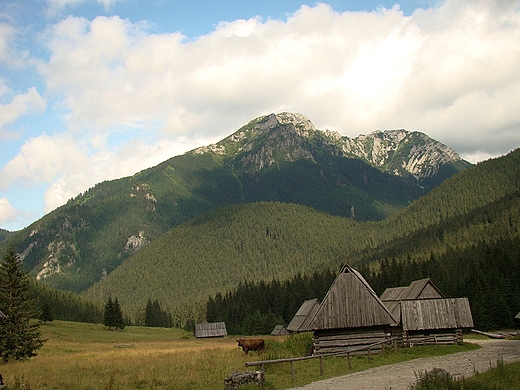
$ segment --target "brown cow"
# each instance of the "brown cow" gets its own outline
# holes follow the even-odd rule
[[[242,348],[245,354],[247,355],[250,350],[259,352],[258,353],[259,356],[261,352],[261,351],[265,350],[265,346],[264,341],[263,339],[237,339],[238,346]]]

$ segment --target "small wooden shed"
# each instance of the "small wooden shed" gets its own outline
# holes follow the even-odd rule
[[[392,315],[398,322],[392,325],[398,325],[400,321],[400,302],[407,300],[426,299],[441,298],[445,298],[444,294],[437,288],[429,278],[413,281],[409,286],[403,287],[388,288],[384,291],[380,298],[388,309],[391,311]]]
[[[289,333],[286,328],[282,325],[276,325],[272,332],[271,333],[272,336],[280,336],[289,335]]]
[[[404,300],[400,302],[401,324],[403,335],[403,340],[406,345],[441,344],[454,344],[463,342],[462,330],[474,327],[469,301],[467,298],[438,298],[434,299]]]
[[[516,326],[516,327],[520,327],[520,311],[514,318],[513,320]]]
[[[203,338],[222,337],[227,337],[227,332],[225,323],[223,322],[208,323],[207,321],[204,322],[199,324],[195,324],[195,330],[194,334],[196,338]]]
[[[292,333],[297,333],[307,331],[309,330],[309,325],[320,305],[319,301],[316,297],[315,299],[305,300],[298,310],[293,318],[287,327],[287,330]]]
[[[347,351],[353,348],[367,346],[374,343],[386,340],[389,336],[387,330],[390,324],[397,322],[375,292],[358,271],[346,264],[334,281],[323,301],[319,306],[308,328],[314,330],[314,354],[321,354]],[[377,352],[376,348],[372,349],[371,353]]]

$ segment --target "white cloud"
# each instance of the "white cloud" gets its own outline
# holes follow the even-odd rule
[[[93,131],[124,125],[140,126],[148,132],[160,127],[165,134],[188,136],[193,133],[227,135],[242,123],[260,114],[284,109],[302,112],[318,125],[333,128],[344,134],[353,136],[379,128],[403,127],[422,131],[464,152],[473,149],[495,130],[497,140],[505,136],[508,142],[519,140],[506,135],[518,128],[520,115],[517,111],[520,86],[520,14],[513,6],[483,0],[474,2],[449,1],[436,9],[420,10],[406,18],[398,8],[368,13],[338,13],[322,3],[313,8],[304,6],[285,22],[269,20],[264,22],[257,18],[221,23],[214,32],[187,42],[181,34],[149,34],[144,26],[114,17],[99,17],[91,21],[70,17],[54,26],[50,61],[41,69],[51,93],[61,96],[62,102],[71,112],[70,124],[79,128],[87,126]],[[494,153],[504,147],[504,141],[483,152]],[[468,132],[472,134],[472,144],[466,144]]]
[[[32,87],[25,93],[18,94],[7,104],[0,104],[0,139],[7,136],[7,132],[6,127],[11,124],[17,121],[18,119],[26,114],[33,112],[44,112],[46,105],[46,100],[37,92],[36,88]],[[0,79],[0,98],[11,93]]]
[[[4,226],[6,223],[14,221],[17,217],[17,210],[11,206],[10,201],[6,198],[0,198],[0,226]]]

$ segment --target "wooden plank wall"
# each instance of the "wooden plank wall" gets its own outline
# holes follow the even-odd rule
[[[410,347],[422,345],[441,345],[461,344],[463,340],[462,330],[458,329],[448,329],[430,333],[420,332],[411,332],[403,331],[403,344]]]
[[[331,353],[348,352],[349,350],[370,345],[377,342],[383,341],[390,338],[390,334],[383,329],[380,328],[366,329],[352,329],[330,330],[319,330],[314,332],[314,355],[317,355]],[[371,353],[379,353],[382,347],[379,345],[371,349]],[[367,350],[365,350],[354,354],[366,354]]]

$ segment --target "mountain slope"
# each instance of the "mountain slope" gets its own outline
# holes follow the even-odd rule
[[[145,305],[147,299],[158,299],[171,309],[188,301],[199,300],[219,291],[224,292],[244,280],[254,281],[291,278],[298,272],[304,273],[325,267],[336,268],[346,262],[356,266],[383,259],[387,256],[410,256],[419,262],[434,254],[442,254],[455,247],[464,248],[501,239],[520,242],[520,149],[504,157],[479,164],[447,180],[436,189],[387,220],[375,222],[357,222],[351,219],[331,216],[300,205],[276,203],[258,203],[228,206],[200,216],[171,230],[129,259],[119,268],[88,290],[86,295],[91,298],[105,298],[110,295],[119,297],[123,306],[134,312]]]
[[[430,188],[452,174],[469,166],[454,151],[424,135],[404,131],[380,132],[352,139],[332,132],[317,130],[308,119],[298,114],[282,113],[257,118],[217,144],[193,150],[129,177],[100,183],[1,243],[1,248],[13,244],[33,276],[54,287],[77,292],[84,291],[100,278],[116,269],[126,259],[173,227],[211,210],[230,204],[264,201],[275,201],[305,205],[327,213],[359,220],[380,220],[391,215],[426,193]]]

